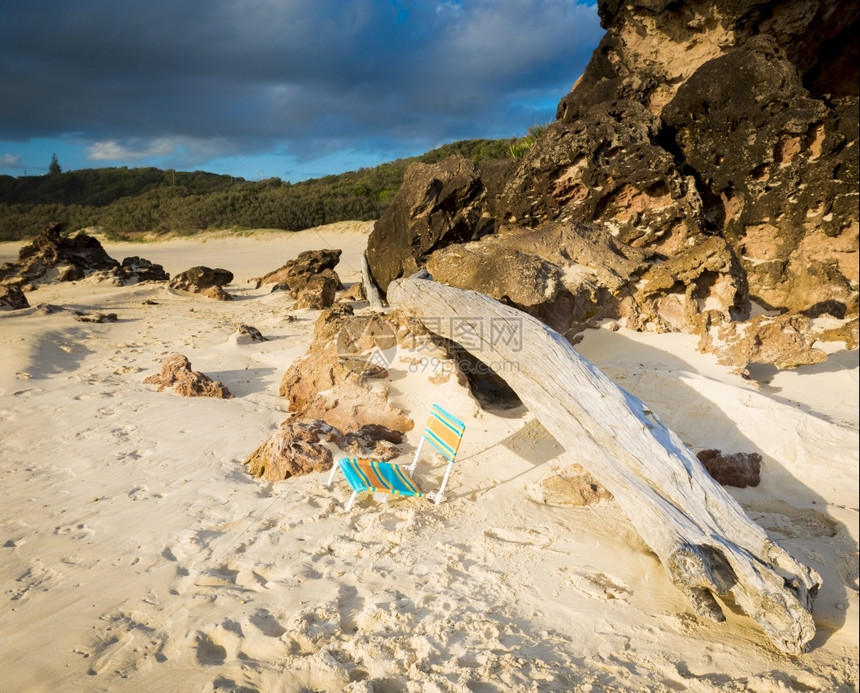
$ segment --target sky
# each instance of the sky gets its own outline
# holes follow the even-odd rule
[[[557,104],[579,77],[602,35],[595,4],[572,0],[207,0],[1,0],[0,5],[0,175],[45,175],[54,153],[63,170],[120,166],[209,171],[253,180],[274,177],[293,182],[362,168],[425,152],[446,143],[464,139],[517,137],[554,119]]]

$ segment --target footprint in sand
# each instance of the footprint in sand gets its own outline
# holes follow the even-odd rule
[[[11,393],[15,397],[24,397],[24,398],[39,394],[45,391],[41,388],[29,388],[27,389],[18,391]]]
[[[58,535],[68,536],[71,538],[79,540],[90,539],[95,536],[95,531],[83,523],[75,523],[70,525],[54,527],[54,533]]]
[[[148,616],[142,612],[122,610],[106,614],[100,618],[108,624],[98,631],[90,647],[77,650],[82,656],[94,658],[88,673],[93,676],[111,672],[125,678],[140,670],[152,660],[159,663],[167,661],[163,651],[168,638],[167,633],[150,622]]]
[[[15,580],[20,585],[13,589],[7,590],[11,601],[21,601],[33,592],[45,592],[58,585],[62,584],[66,578],[65,574],[47,565],[38,559],[34,559],[26,571]]]
[[[287,631],[269,611],[262,609],[258,609],[250,618],[250,623],[260,631],[265,636],[271,638],[279,638]]]
[[[569,580],[572,587],[586,596],[608,602],[619,602],[625,604],[629,602],[631,594],[628,586],[601,572],[589,573],[591,574],[576,573],[570,576]]]
[[[206,631],[197,631],[194,635],[196,658],[199,664],[206,666],[215,666],[223,664],[228,658],[228,647],[233,651],[238,652],[242,636],[242,628],[235,624],[239,631],[238,634],[232,629],[234,622],[227,620],[229,627],[225,628],[223,623]]]
[[[494,528],[485,531],[484,534],[487,538],[503,542],[522,545],[542,545],[545,541],[540,532],[532,529],[520,528]]]
[[[338,610],[341,616],[340,621],[341,630],[346,634],[354,634],[357,630],[356,615],[360,613],[364,605],[364,599],[358,593],[357,589],[353,586],[341,585],[338,592],[337,604]]]

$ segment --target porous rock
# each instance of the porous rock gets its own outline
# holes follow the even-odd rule
[[[382,214],[369,236],[366,254],[373,281],[384,292],[390,280],[412,274],[422,267],[431,253],[447,245],[474,240],[492,229],[493,221],[485,212],[487,202],[487,188],[473,162],[461,156],[451,156],[436,164],[412,163],[406,171],[403,183],[391,204]]]
[[[757,453],[745,453],[741,452],[728,454],[723,454],[719,449],[709,449],[700,451],[696,455],[710,475],[721,485],[742,488],[750,486],[755,487],[760,483],[760,476],[762,457]]]
[[[707,328],[700,339],[699,350],[714,353],[721,364],[735,366],[741,369],[752,363],[771,364],[781,369],[789,369],[826,361],[828,354],[814,346],[820,335],[812,329],[809,318],[802,315],[790,313],[776,316],[761,315],[744,322],[718,321]]]
[[[229,399],[233,397],[228,388],[221,382],[213,379],[200,372],[192,370],[189,360],[183,354],[173,354],[164,360],[160,374],[147,377],[143,382],[147,384],[158,385],[158,393],[172,386],[179,395],[189,397],[212,397],[224,399]]]
[[[347,304],[337,304],[321,314],[315,325],[313,340],[306,354],[291,365],[282,378],[279,393],[287,398],[289,410],[302,417],[320,419],[346,433],[354,433],[367,424],[379,424],[389,429],[406,432],[415,424],[408,415],[390,402],[386,385],[372,388],[363,369],[352,368],[348,359],[378,347],[373,328],[367,329],[376,320],[383,322],[383,317],[355,316]]]
[[[288,419],[281,423],[277,430],[243,462],[252,476],[265,478],[269,482],[281,481],[293,477],[327,470],[331,468],[333,460],[332,452],[320,442],[320,434],[312,422],[295,421]]]

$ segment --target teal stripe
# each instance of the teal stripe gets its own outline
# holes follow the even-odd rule
[[[428,429],[425,429],[424,434],[425,438],[434,445],[437,449],[442,454],[450,460],[451,460],[455,457],[456,453],[452,448],[443,441],[432,431]]]
[[[386,484],[383,488],[372,485],[366,473],[362,471],[357,458],[342,458],[339,463],[347,481],[354,490],[359,492],[364,491],[387,493],[394,495],[413,496],[421,497],[424,495],[418,488],[411,479],[405,476],[402,470],[398,465],[379,461],[370,461],[371,466],[380,482]]]
[[[369,480],[357,465],[357,460],[354,458],[345,458],[340,461],[340,465],[349,484],[355,491],[366,490],[371,488]]]
[[[433,413],[445,423],[449,424],[453,427],[452,430],[457,430],[461,435],[465,429],[465,424],[461,421],[437,405],[432,406]]]

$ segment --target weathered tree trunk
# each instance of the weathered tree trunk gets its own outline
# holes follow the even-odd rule
[[[366,254],[362,254],[361,261],[361,266],[362,278],[365,294],[371,308],[377,309],[382,308],[382,302],[380,293],[371,275]]]
[[[816,632],[810,609],[822,579],[814,570],[799,563],[769,538],[763,529],[748,518],[736,501],[714,480],[676,434],[669,430],[643,402],[619,387],[580,354],[563,337],[533,317],[476,292],[460,290],[423,279],[410,278],[394,281],[387,290],[389,303],[411,310],[432,330],[456,342],[496,370],[501,375],[551,434],[612,493],[648,545],[658,556],[676,586],[687,596],[698,613],[721,622],[725,617],[714,595],[728,596],[761,627],[776,646],[787,653],[802,653]]]

